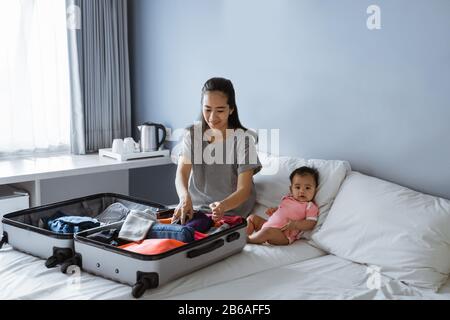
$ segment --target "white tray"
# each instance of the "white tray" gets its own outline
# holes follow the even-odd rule
[[[166,157],[170,156],[170,151],[168,150],[161,150],[149,152],[139,152],[123,154],[114,153],[111,148],[107,149],[100,149],[99,152],[99,156],[102,157],[107,157],[115,159],[121,161],[125,161],[134,159],[149,158],[155,158]]]

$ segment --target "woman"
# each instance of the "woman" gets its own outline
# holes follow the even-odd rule
[[[183,225],[194,215],[194,206],[208,206],[214,221],[220,220],[226,212],[245,217],[252,211],[255,202],[256,194],[252,176],[262,168],[256,153],[254,137],[240,122],[237,109],[233,85],[230,80],[222,78],[212,78],[206,82],[202,90],[202,106],[201,123],[191,126],[183,139],[183,148],[179,159],[175,181],[177,193],[179,197],[179,204],[174,212],[173,219],[179,219]]]

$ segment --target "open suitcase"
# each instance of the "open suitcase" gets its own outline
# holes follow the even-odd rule
[[[132,295],[136,298],[140,297],[147,289],[155,288],[179,277],[223,259],[242,250],[246,243],[246,227],[247,223],[245,219],[229,228],[210,235],[204,238],[158,254],[142,254],[129,251],[91,239],[90,236],[101,231],[116,229],[120,230],[123,222],[81,232],[75,235],[75,242],[76,262],[81,269],[97,275],[123,283],[132,285]],[[160,213],[160,217],[171,217],[173,209]]]
[[[94,218],[104,211],[111,204],[118,202],[129,209],[142,210],[149,209],[154,212],[166,209],[163,205],[127,196],[109,193],[104,193],[43,206],[23,210],[5,215],[2,220],[3,228],[3,237],[0,249],[4,242],[9,244],[14,248],[18,250],[38,257],[46,260],[45,265],[50,268],[62,263],[61,268],[63,272],[72,264],[77,264],[74,248],[74,233],[69,233],[65,234],[54,232],[40,226],[40,221],[52,216],[59,211],[63,211],[69,213],[74,216],[89,217]]]

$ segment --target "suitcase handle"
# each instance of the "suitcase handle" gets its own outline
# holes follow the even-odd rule
[[[223,239],[218,239],[210,244],[198,249],[192,250],[188,252],[187,253],[187,257],[190,258],[194,258],[210,252],[215,250],[223,246],[225,242]]]

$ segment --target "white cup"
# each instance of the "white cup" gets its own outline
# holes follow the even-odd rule
[[[123,154],[124,150],[124,141],[121,139],[114,139],[112,145],[112,152],[114,153]]]
[[[130,153],[139,152],[139,150],[137,148],[139,147],[137,143],[136,143],[132,137],[128,137],[124,139],[124,153]]]

